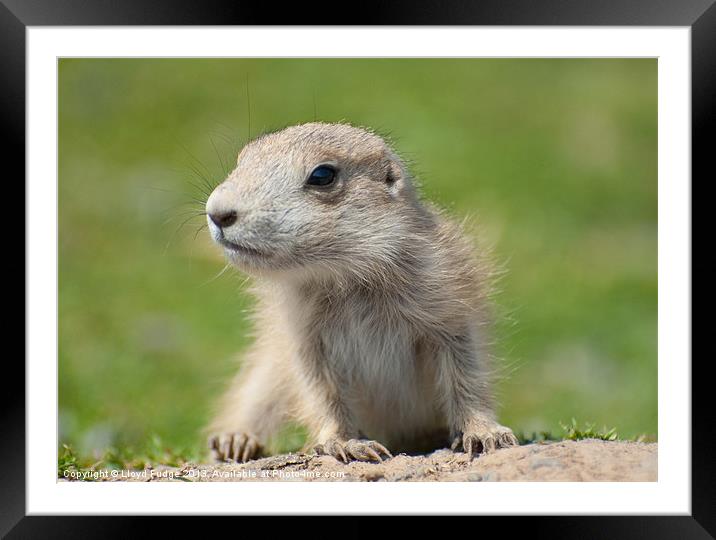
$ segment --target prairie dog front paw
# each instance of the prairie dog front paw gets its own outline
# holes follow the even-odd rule
[[[346,463],[353,461],[370,461],[383,462],[381,455],[391,459],[394,456],[381,444],[376,441],[364,439],[352,439],[344,440],[336,438],[332,438],[313,447],[317,455],[330,455],[337,459]]]
[[[469,423],[465,430],[456,436],[451,446],[453,452],[460,447],[468,454],[468,460],[472,460],[474,455],[482,453],[489,453],[499,448],[503,448],[519,445],[519,441],[510,428],[501,425],[491,420],[481,420]]]
[[[225,433],[209,436],[208,443],[209,448],[213,453],[216,461],[230,461],[243,463],[258,457],[263,447],[253,435],[242,432],[235,432],[233,433]]]

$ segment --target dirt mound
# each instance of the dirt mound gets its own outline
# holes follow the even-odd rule
[[[142,471],[123,471],[115,476],[103,478],[107,480],[154,481],[657,481],[657,444],[617,441],[583,440],[533,444],[500,450],[490,454],[481,456],[468,463],[466,455],[445,449],[421,456],[398,455],[382,463],[355,462],[343,464],[331,457],[302,454],[289,454],[269,457],[244,464],[186,464],[180,468],[159,467]]]

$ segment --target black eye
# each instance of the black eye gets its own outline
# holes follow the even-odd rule
[[[326,165],[320,165],[314,169],[307,179],[306,184],[313,186],[328,186],[334,182],[336,175],[336,170],[332,166]]]

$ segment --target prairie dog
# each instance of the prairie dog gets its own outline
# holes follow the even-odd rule
[[[290,418],[308,427],[310,448],[341,460],[382,460],[395,452],[436,448],[448,444],[472,454],[518,444],[511,430],[495,422],[487,350],[489,270],[478,262],[474,248],[457,225],[420,199],[402,160],[382,138],[368,130],[344,124],[307,123],[258,137],[241,150],[234,170],[213,192],[205,205],[210,234],[231,263],[254,278],[253,292],[258,301],[254,317],[255,341],[245,354],[242,368],[221,403],[216,417],[208,428],[210,445],[219,460],[245,461],[257,457],[271,435]]]

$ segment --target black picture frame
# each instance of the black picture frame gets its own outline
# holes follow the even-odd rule
[[[364,1],[348,22],[332,2],[293,3],[277,6],[273,3],[217,0],[193,1],[161,0],[0,0],[0,35],[2,126],[5,136],[3,161],[9,178],[25,176],[25,68],[26,26],[103,25],[314,25],[318,24],[337,25],[457,25],[682,26],[691,28],[692,96],[692,180],[700,177],[703,184],[714,175],[708,164],[713,152],[707,135],[716,131],[716,8],[713,0],[522,0],[452,1],[436,0]],[[510,518],[510,533],[573,538],[709,538],[716,534],[716,466],[709,453],[715,424],[711,421],[706,357],[692,361],[692,514],[688,516],[635,516]],[[11,538],[96,537],[127,536],[147,532],[147,518],[25,516],[25,385],[25,371],[18,355],[5,354],[5,384],[0,396],[1,428],[0,463],[4,472],[0,489],[0,534]],[[161,531],[167,535],[184,526],[182,520],[164,518]],[[32,208],[25,207],[25,220],[32,219]]]

